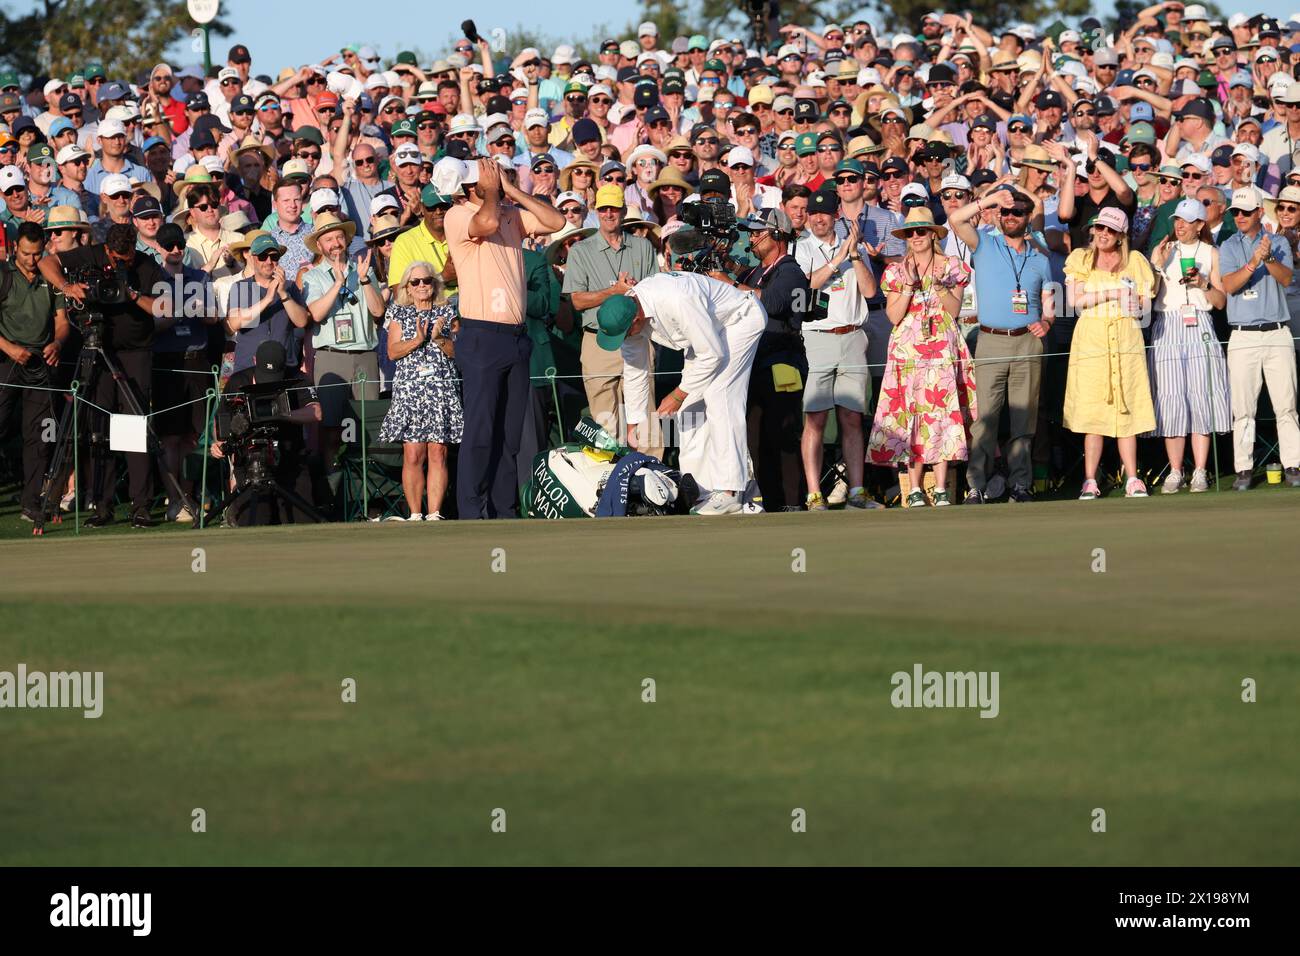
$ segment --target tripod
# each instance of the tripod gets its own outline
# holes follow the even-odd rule
[[[85,421],[86,412],[79,408],[75,396],[63,410],[56,432],[55,447],[42,484],[41,503],[33,529],[33,535],[42,536],[48,516],[57,524],[62,522],[58,502],[58,490],[66,484],[69,472],[65,466],[69,464],[74,441]],[[132,415],[146,415],[124,374],[103,346],[104,315],[90,311],[82,331],[83,341],[77,365],[76,382],[86,384],[85,394],[95,395],[100,376],[106,371],[112,378],[120,395]],[[181,502],[194,514],[198,514],[197,506],[182,489],[176,477],[163,468],[161,472],[169,495]],[[107,437],[100,433],[91,432],[91,443],[96,452],[96,479],[100,478],[104,454],[110,453],[105,447]],[[157,448],[159,441],[150,419],[145,416],[146,428],[152,447]],[[49,504],[52,493],[56,497],[53,510]],[[91,481],[92,490],[97,482]]]
[[[226,493],[207,520],[214,521],[229,510],[235,511],[245,504],[269,499],[287,514],[295,507],[315,523],[323,523],[327,521],[326,517],[304,498],[278,482],[266,455],[272,444],[266,439],[253,439],[246,453],[249,461],[247,477],[235,489]],[[197,516],[194,527],[198,527]]]

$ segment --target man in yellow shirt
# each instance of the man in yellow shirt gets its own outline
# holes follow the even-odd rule
[[[406,231],[395,241],[389,266],[388,279],[391,287],[400,283],[407,268],[414,262],[429,262],[440,272],[448,295],[457,293],[457,283],[455,269],[450,257],[444,229],[445,212],[453,205],[453,197],[441,194],[429,183],[420,192],[422,216],[420,225]]]

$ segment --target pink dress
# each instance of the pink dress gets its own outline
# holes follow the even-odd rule
[[[867,461],[877,465],[902,464],[918,461],[929,464],[968,459],[969,426],[978,415],[971,355],[957,322],[942,310],[933,277],[926,276],[911,300],[907,316],[891,331],[887,362],[867,451]],[[880,286],[886,294],[902,291],[902,263],[892,263],[885,269]],[[971,280],[970,268],[956,259],[963,277],[956,294]]]

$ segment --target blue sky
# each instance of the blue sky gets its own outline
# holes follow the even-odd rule
[[[472,16],[481,33],[490,36],[494,27],[509,31],[519,25],[553,35],[562,34],[566,26],[577,39],[590,35],[599,24],[617,27],[637,21],[641,5],[637,0],[602,0],[597,18],[588,5],[575,6],[530,0],[479,0],[461,5],[459,12],[450,12],[445,0],[429,6],[414,5],[407,0],[316,0],[308,5],[270,0],[222,0],[222,13],[234,28],[234,36],[214,41],[213,60],[220,63],[231,44],[242,41],[252,52],[257,72],[275,72],[282,66],[315,62],[349,42],[368,43],[388,60],[401,49],[414,47],[429,55],[443,53],[450,36],[459,33],[458,24],[466,15]],[[1282,18],[1300,10],[1300,0],[1257,0],[1244,6]],[[202,60],[185,45],[173,52],[173,59],[183,64]],[[1112,3],[1103,2],[1096,7],[1108,13]]]

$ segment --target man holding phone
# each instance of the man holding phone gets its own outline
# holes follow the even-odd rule
[[[980,312],[974,368],[979,416],[972,425],[966,504],[982,504],[995,455],[1002,407],[1009,409],[1010,431],[1003,453],[1008,467],[1009,501],[1032,502],[1032,444],[1037,424],[1043,342],[1055,317],[1049,262],[1028,240],[1028,223],[1034,207],[1031,197],[1008,187],[994,190],[955,211],[948,222],[960,240],[969,247]],[[997,207],[1001,232],[981,233],[975,225],[982,211]]]

